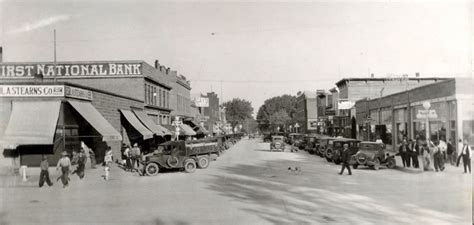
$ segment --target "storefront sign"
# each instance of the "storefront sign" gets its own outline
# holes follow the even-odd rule
[[[416,116],[417,119],[434,119],[438,118],[436,111],[437,110],[418,110],[418,112]]]
[[[74,87],[66,86],[65,87],[65,96],[68,97],[87,100],[92,100],[92,91],[82,89]]]
[[[199,107],[209,107],[209,98],[199,97],[200,98],[196,98],[194,101],[196,106]]]
[[[61,85],[0,85],[0,97],[67,97],[88,100],[92,100],[92,91],[87,90],[74,87],[67,86]]]
[[[0,97],[64,97],[64,85],[4,85],[0,87]]]
[[[43,63],[37,64],[26,64],[0,65],[0,78],[24,77],[28,77],[32,78],[36,75],[40,74],[46,78],[50,78],[56,76],[60,77],[101,76],[137,75],[141,75],[142,73],[141,63],[59,63],[55,64],[51,63],[47,64]]]

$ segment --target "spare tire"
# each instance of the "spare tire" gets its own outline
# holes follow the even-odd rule
[[[358,155],[357,153],[356,159],[357,163],[361,165],[365,165],[367,162],[367,155],[363,153],[359,153]]]
[[[177,157],[173,156],[169,156],[171,157],[168,157],[167,162],[168,166],[172,168],[176,168],[174,167],[178,166],[179,161]]]

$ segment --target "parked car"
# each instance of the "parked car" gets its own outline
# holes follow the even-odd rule
[[[298,146],[301,141],[303,138],[304,134],[298,133],[290,133],[288,139],[287,143],[291,145]]]
[[[308,134],[306,137],[304,149],[306,149],[304,150],[311,154],[315,154],[316,152],[316,145],[317,139],[319,136],[315,134]]]
[[[387,168],[391,169],[395,168],[396,164],[396,159],[395,161],[394,155],[391,155],[385,151],[385,146],[383,143],[373,142],[361,142],[359,145],[359,150],[356,154],[351,157],[351,163],[354,169],[356,169],[360,166],[368,166],[378,171],[381,165],[385,165]]]
[[[332,140],[336,138],[325,136],[317,139],[316,150],[317,154],[321,157],[326,157],[326,150],[328,146],[328,145],[332,144]]]
[[[274,135],[276,136],[272,136],[272,141],[270,145],[270,151],[277,150],[284,151],[285,147],[284,137],[279,135]]]
[[[355,154],[358,150],[358,145],[360,141],[356,139],[344,138],[335,138],[332,140],[330,140],[326,150],[326,158],[328,162],[333,162],[336,164],[340,164],[341,162],[341,155],[344,143],[349,145],[350,156],[351,155]]]
[[[196,142],[174,141],[169,141],[159,145],[157,149],[143,158],[142,163],[144,166],[143,174],[154,176],[158,174],[161,169],[183,169],[187,172],[190,173],[194,172],[197,167],[202,168],[206,168],[209,166],[211,154],[218,153],[219,150],[217,142],[204,142],[200,143]]]

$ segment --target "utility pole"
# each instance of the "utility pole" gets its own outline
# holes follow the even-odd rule
[[[56,50],[56,29],[53,30],[54,48],[54,68],[55,68],[54,72],[55,70],[54,75],[54,83],[56,83],[56,73],[59,71],[56,71],[56,61],[57,63],[56,59],[57,61]]]

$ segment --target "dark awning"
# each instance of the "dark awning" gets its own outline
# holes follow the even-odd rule
[[[51,145],[53,144],[61,103],[60,101],[13,101],[11,115],[3,137],[1,139],[2,145],[6,148],[15,148],[20,145]]]
[[[133,110],[133,111],[140,121],[150,130],[158,136],[171,135],[171,132],[169,131],[165,128],[159,125],[152,121],[152,119],[143,111],[137,110]]]
[[[120,111],[127,121],[142,135],[144,140],[148,139],[153,138],[153,133],[144,126],[135,115],[132,111],[128,110],[125,110],[121,109]]]
[[[87,102],[73,101],[70,100],[68,101],[77,112],[102,136],[102,141],[118,141],[122,140],[120,133],[114,129],[112,125],[103,117],[91,103]]]

